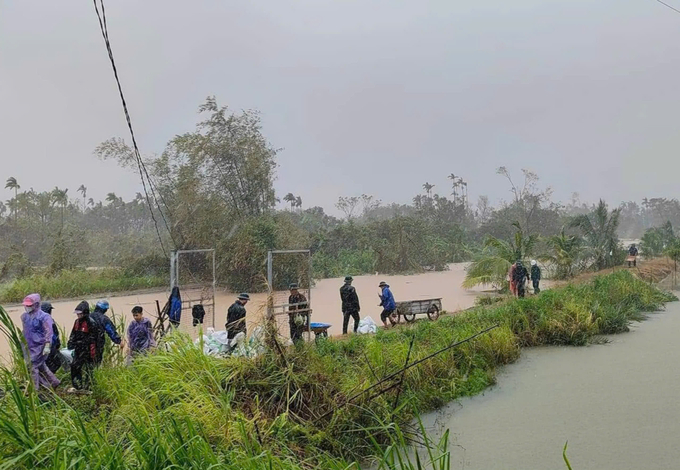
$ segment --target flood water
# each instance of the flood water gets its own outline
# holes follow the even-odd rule
[[[465,263],[451,265],[448,271],[423,273],[415,275],[399,276],[372,275],[355,277],[353,284],[357,290],[361,305],[361,317],[371,316],[376,323],[380,323],[379,315],[382,309],[378,306],[379,282],[383,280],[389,284],[397,301],[425,299],[430,298],[442,298],[443,308],[448,311],[455,311],[472,306],[480,290],[466,290],[461,287],[465,274]],[[343,278],[318,280],[311,293],[312,321],[332,324],[328,334],[337,335],[342,333],[342,316],[340,305],[339,289],[343,284]],[[153,323],[156,315],[156,300],[163,306],[167,300],[170,291],[107,297],[114,312],[124,314],[131,321],[131,308],[136,305],[141,305]],[[57,324],[69,331],[75,319],[73,311],[80,299],[74,300],[53,302],[54,307],[53,316]],[[251,294],[251,301],[247,306],[247,321],[249,333],[257,325],[261,323],[265,312],[266,294]],[[217,329],[223,329],[226,322],[226,311],[236,298],[235,294],[218,290],[216,298],[215,324]],[[196,336],[198,330],[191,327],[191,312],[184,310],[182,320],[181,330]],[[20,325],[20,316],[24,308],[19,305],[5,307],[15,322]],[[279,330],[283,336],[288,336],[288,316],[281,316],[279,320]],[[0,340],[0,357],[6,357],[8,350],[7,342],[3,336]],[[94,295],[84,297],[89,301],[95,301],[103,296]],[[206,317],[206,326],[212,326],[212,318]],[[190,293],[184,293],[183,298],[187,298]]]
[[[635,325],[629,333],[609,337],[611,343],[578,348],[538,348],[525,350],[517,363],[504,368],[498,376],[498,384],[483,395],[462,400],[424,418],[425,424],[436,434],[449,427],[451,435],[452,469],[563,469],[562,448],[568,440],[567,454],[574,470],[675,469],[680,468],[680,350],[680,302],[668,304],[666,312],[651,314],[649,320]]]

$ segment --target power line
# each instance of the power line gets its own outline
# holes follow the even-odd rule
[[[105,9],[103,0],[99,0],[99,7],[96,0],[93,0],[94,7],[98,18],[101,33],[104,40],[109,58],[113,71],[127,123],[133,145],[134,153],[143,187],[147,203],[162,250],[165,256],[169,256],[165,248],[151,202],[151,198],[147,189],[147,180],[155,205],[158,209],[170,237],[176,246],[176,243],[162,209],[158,203],[158,199],[155,192],[153,183],[144,163],[139,150],[134,133],[129,112],[122,88],[109,39],[108,32]]]
[[[680,9],[676,9],[676,8],[666,3],[661,0],[655,0],[659,3],[663,5],[676,12],[676,13],[680,13]]]

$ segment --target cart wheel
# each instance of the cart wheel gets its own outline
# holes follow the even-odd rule
[[[404,318],[407,322],[411,322],[415,321],[416,315],[413,313],[406,313],[408,314],[403,314]]]
[[[428,318],[433,321],[438,319],[440,313],[439,308],[435,304],[431,305],[427,312]]]

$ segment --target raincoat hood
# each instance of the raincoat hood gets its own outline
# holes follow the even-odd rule
[[[84,314],[84,315],[88,315],[90,314],[90,310],[89,305],[87,301],[81,301],[75,309],[76,312],[80,312]]]
[[[36,293],[33,294],[30,294],[25,297],[22,303],[26,307],[32,307],[36,304],[38,304],[38,307],[33,310],[38,310],[41,299],[40,295]]]

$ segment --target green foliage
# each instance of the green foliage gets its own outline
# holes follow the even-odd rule
[[[584,237],[586,258],[590,261],[591,266],[597,270],[601,270],[621,263],[620,249],[618,245],[618,240],[617,231],[618,227],[620,210],[616,209],[609,211],[606,203],[601,199],[598,205],[592,213],[576,216],[571,222],[571,227],[579,229]]]
[[[84,253],[87,252],[87,243],[83,232],[75,229],[66,230],[58,230],[50,255],[50,261],[49,268],[51,273],[57,273],[62,270],[73,269],[84,262]]]
[[[26,255],[21,251],[15,249],[11,253],[0,269],[0,279],[5,280],[20,277],[24,277],[30,274],[31,270],[31,264]]]
[[[513,238],[508,241],[498,239],[492,236],[488,236],[484,243],[483,251],[479,254],[468,268],[466,273],[466,277],[462,287],[469,288],[479,285],[490,285],[500,288],[507,286],[507,275],[511,265],[518,260],[524,260],[531,255],[538,240],[536,235],[526,235],[522,230],[518,222],[512,223],[516,230]]]
[[[544,255],[540,256],[541,260],[551,263],[555,268],[554,277],[557,279],[567,279],[573,277],[582,267],[584,261],[584,243],[582,239],[573,235],[566,235],[563,227],[559,235],[552,236],[546,239],[546,245],[548,250]]]
[[[236,358],[220,359],[207,356],[186,337],[173,332],[154,354],[138,358],[131,368],[107,365],[96,372],[93,398],[70,398],[68,403],[55,396],[50,404],[39,405],[33,396],[21,393],[21,382],[5,372],[3,387],[10,392],[0,402],[0,469],[55,468],[221,468],[335,469],[362,468],[348,462],[366,455],[378,456],[372,468],[397,469],[449,468],[446,435],[438,445],[427,441],[418,458],[406,451],[404,434],[397,425],[409,422],[418,413],[434,409],[458,397],[479,393],[494,382],[496,368],[518,359],[521,346],[586,344],[593,335],[625,331],[632,320],[643,319],[643,312],[655,310],[675,297],[661,292],[626,271],[596,278],[590,283],[546,291],[539,296],[509,301],[492,307],[479,306],[460,315],[443,316],[436,322],[425,321],[368,335],[311,343],[286,351],[284,361],[279,353],[268,353],[255,359]],[[410,357],[413,362],[492,325],[500,326],[470,342],[443,352],[405,373],[400,405],[394,410],[394,393],[388,393],[369,399],[365,395],[350,406],[337,409],[350,396],[376,382],[376,378],[399,371],[407,357],[411,338],[415,345]],[[0,319],[11,334],[11,320],[0,311]]]
[[[661,226],[648,229],[641,238],[641,252],[647,257],[657,257],[663,255],[666,250],[675,244],[676,240],[677,240],[670,221]]]
[[[0,302],[20,302],[29,292],[40,292],[45,299],[70,298],[93,294],[102,294],[163,286],[167,284],[167,276],[130,276],[120,269],[107,268],[100,270],[86,270],[82,269],[62,270],[56,274],[44,273],[38,273],[14,280],[9,283],[0,286]]]

